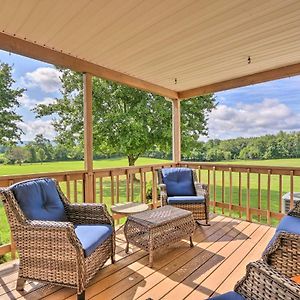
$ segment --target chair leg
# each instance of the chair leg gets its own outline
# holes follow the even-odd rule
[[[192,240],[192,236],[190,236],[190,247],[194,247],[194,245]]]
[[[84,290],[81,294],[77,294],[77,300],[85,300],[85,292]]]
[[[201,226],[210,226],[211,224],[210,225],[206,219],[206,222],[204,223],[202,223],[198,220],[196,220],[196,223]]]
[[[25,284],[26,280],[22,278],[18,278],[17,280],[16,289],[18,291],[23,291],[24,289]]]
[[[111,263],[114,264],[115,262],[115,256],[113,255],[111,255]]]
[[[129,252],[129,243],[127,240],[126,248],[125,249],[125,253],[128,254]]]

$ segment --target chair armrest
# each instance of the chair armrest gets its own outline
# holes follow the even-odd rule
[[[262,256],[263,261],[278,271],[285,275],[290,277],[294,276],[299,275],[300,271],[300,235],[298,234],[287,232],[282,231],[282,232],[275,233],[275,238],[273,242],[268,245],[264,252]]]
[[[23,224],[18,226],[18,229],[14,231],[14,238],[21,253],[34,257],[44,257],[45,259],[50,256],[54,248],[56,252],[55,255],[66,255],[66,252],[71,252],[76,255],[78,260],[83,259],[84,257],[82,246],[75,232],[74,225],[69,222],[46,221],[34,220],[28,220]]]
[[[247,269],[246,274],[236,285],[234,289],[235,291],[247,299],[267,300],[280,299],[299,299],[300,291],[300,286],[294,282],[286,276],[278,272],[271,267],[260,261],[256,261],[258,262],[253,262],[247,265]]]
[[[47,221],[37,220],[28,220],[27,218],[25,225],[29,230],[44,230],[59,231],[63,232],[68,231],[74,231],[74,225],[70,222]]]
[[[112,217],[111,216],[108,212],[105,204],[85,203],[81,204],[68,204],[66,208],[68,217],[70,222],[74,224],[109,224],[113,226],[114,226],[114,222]]]
[[[160,195],[161,205],[166,205],[167,203],[167,197],[168,199],[166,185],[167,184],[161,183],[159,184],[158,185],[158,186],[160,190]]]
[[[195,189],[196,191],[196,195],[199,196],[203,196],[207,198],[208,198],[208,186],[209,185],[198,182],[194,182]]]
[[[300,218],[300,202],[297,202],[294,208],[289,211],[288,214],[288,215],[298,217]]]

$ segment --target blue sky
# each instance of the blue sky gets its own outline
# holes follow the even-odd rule
[[[288,78],[222,92],[216,93],[216,97],[218,104],[216,109],[210,114],[208,123],[209,129],[209,138],[215,138],[226,139],[241,136],[245,137],[258,136],[265,134],[275,133],[281,130],[288,131],[300,130],[300,76]],[[21,106],[17,112],[23,116],[23,123],[20,125],[25,133],[23,140],[32,140],[36,134],[42,133],[48,138],[53,139],[55,135],[50,118],[36,119],[34,113],[30,110],[38,103],[50,103],[60,96],[60,89],[59,72],[51,65],[38,61],[17,55],[8,53],[0,50],[0,61],[8,63],[13,66],[13,76],[16,82],[16,86],[26,88],[24,95],[20,100]]]

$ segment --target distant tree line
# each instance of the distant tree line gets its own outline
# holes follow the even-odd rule
[[[300,132],[287,133],[282,131],[275,135],[266,135],[258,137],[244,138],[239,137],[239,138],[225,140],[213,139],[206,142],[200,142],[193,150],[188,153],[183,153],[183,160],[208,161],[225,161],[242,159],[240,160],[259,160],[272,159],[295,158],[300,158]]]
[[[0,147],[0,152],[2,155],[0,158],[0,163],[9,164],[17,164],[21,165],[24,163],[41,163],[45,162],[58,161],[79,160],[83,160],[83,150],[79,147],[71,147],[60,144],[55,143],[46,138],[42,134],[38,134],[33,141],[28,142],[24,145],[13,146],[7,147]],[[108,156],[106,155],[95,153],[94,157],[95,159],[108,158]],[[118,153],[117,156],[121,156]]]
[[[193,143],[193,148],[184,150],[182,154],[183,160],[198,161],[212,161],[249,160],[279,159],[284,158],[300,158],[300,132],[285,133],[280,131],[277,135],[267,135],[259,137],[245,138],[238,138],[226,140],[213,139],[206,142]],[[15,164],[42,162],[76,160],[83,160],[83,150],[79,147],[64,146],[61,144],[55,144],[41,135],[37,135],[34,140],[23,146],[14,146],[9,148],[1,147],[0,150],[4,154],[0,160],[0,163]],[[171,159],[173,153],[161,151],[157,149],[148,150],[140,156],[164,159]],[[93,159],[100,159],[127,155],[124,153],[115,153],[112,155],[105,155],[96,152]]]

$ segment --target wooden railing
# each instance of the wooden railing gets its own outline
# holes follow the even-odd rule
[[[87,175],[86,171],[75,171],[8,176],[0,176],[0,186],[5,187],[17,182],[28,179],[42,177],[51,177],[56,179],[71,202],[85,202],[105,203],[109,207],[114,204],[129,201],[148,203],[152,207],[157,207],[159,203],[158,198],[156,169],[174,166],[182,166],[197,169],[199,180],[209,185],[211,211],[229,216],[272,225],[276,225],[284,213],[282,209],[282,195],[287,192],[293,193],[299,187],[300,192],[300,168],[259,166],[247,165],[205,163],[191,162],[182,162],[178,164],[170,163],[142,166],[105,169],[96,169],[93,173],[93,199],[85,199],[85,182]],[[0,238],[4,232],[9,233],[9,228],[3,207],[0,203]],[[5,245],[0,246],[0,255],[11,253],[12,258],[15,258],[15,245],[8,240]],[[117,221],[124,216],[113,215]],[[289,204],[293,207],[293,195]]]
[[[0,187],[6,187],[18,182],[29,179],[43,177],[48,177],[55,178],[59,183],[63,191],[71,202],[77,203],[87,202],[104,203],[109,207],[116,203],[130,201],[137,201],[147,203],[153,207],[157,207],[158,201],[156,170],[160,168],[175,166],[173,163],[160,164],[132,167],[125,167],[106,169],[96,169],[93,173],[94,182],[93,187],[93,199],[86,199],[85,195],[85,183],[87,176],[86,171],[71,171],[51,173],[43,173],[22,175],[4,176],[0,176]],[[0,238],[3,242],[3,233],[10,234],[8,225],[3,206],[0,201]],[[10,235],[10,240],[4,245],[0,246],[0,256],[11,252],[11,257],[15,258],[16,249]],[[114,219],[118,220],[124,216],[114,215]],[[147,191],[149,195],[147,196]]]
[[[235,217],[243,218],[249,221],[255,221],[275,226],[284,215],[285,211],[282,211],[282,195],[290,191],[290,209],[294,206],[293,194],[296,187],[300,193],[300,167],[294,167],[264,166],[248,165],[224,164],[189,162],[182,162],[178,165],[198,170],[198,174],[200,181],[209,184],[210,202],[213,211]]]

